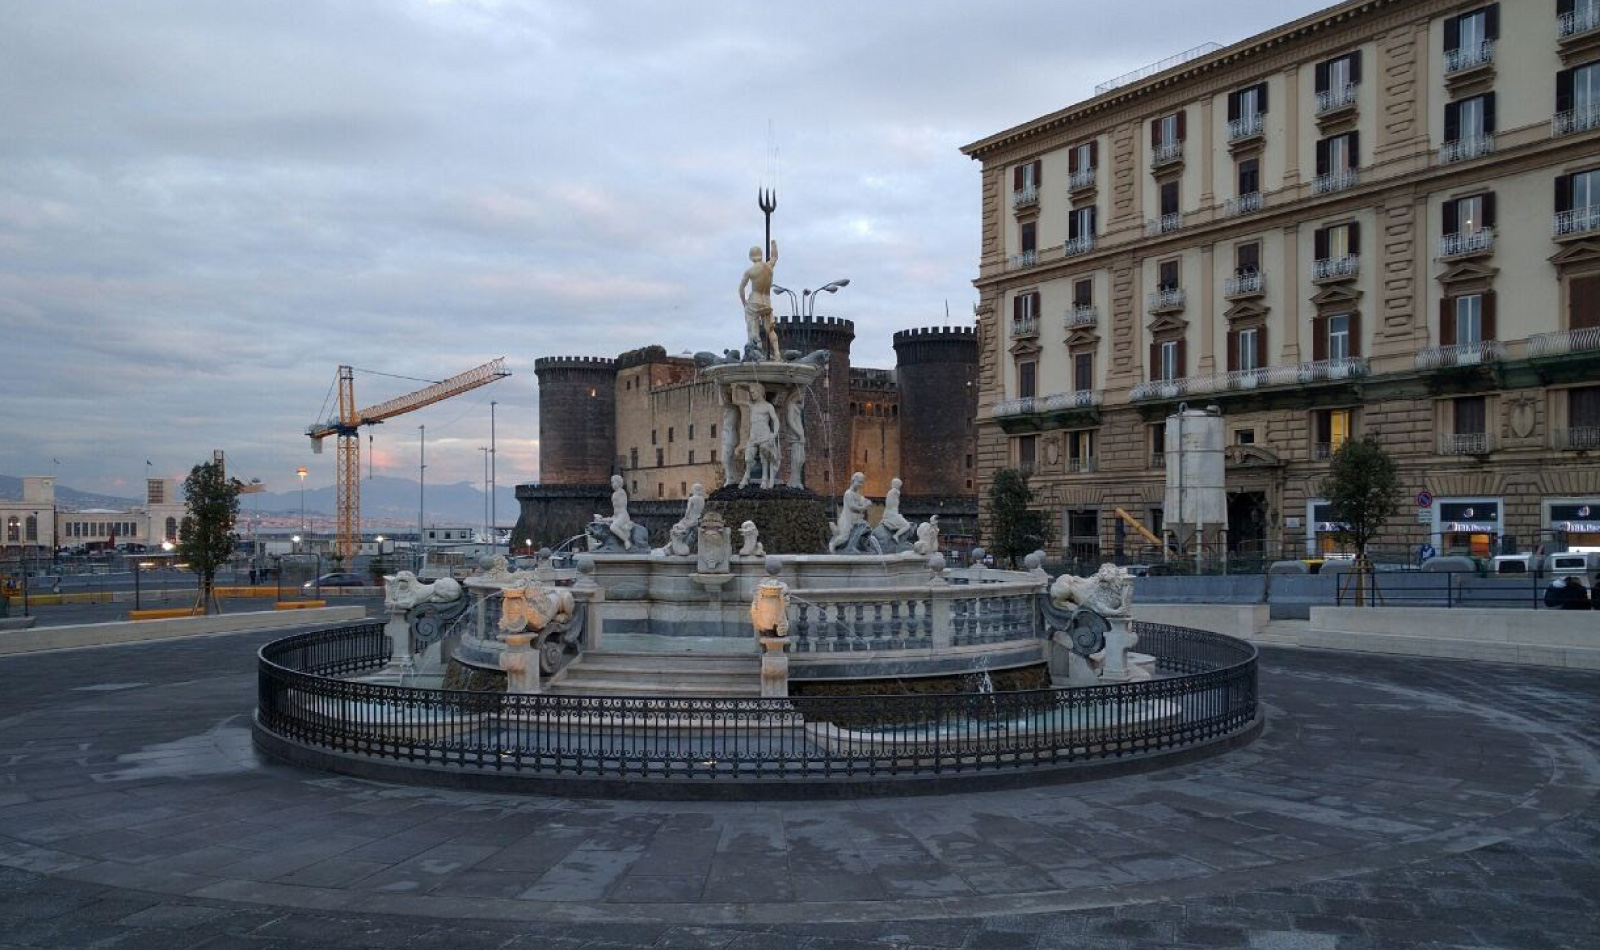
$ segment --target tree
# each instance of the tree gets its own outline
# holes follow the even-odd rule
[[[1330,504],[1332,520],[1341,526],[1334,534],[1339,540],[1351,544],[1356,550],[1355,592],[1357,605],[1362,603],[1366,576],[1372,571],[1367,555],[1369,545],[1399,508],[1403,492],[1396,463],[1372,436],[1345,441],[1332,456],[1329,472],[1322,482],[1320,491]]]
[[[990,525],[990,550],[999,558],[1006,558],[1014,567],[1019,559],[1043,547],[1047,539],[1047,520],[1044,512],[1030,509],[1034,497],[1028,486],[1026,475],[1014,468],[1005,468],[997,471],[989,491],[988,513]]]
[[[197,606],[203,613],[221,612],[215,595],[214,579],[217,569],[227,563],[234,553],[238,539],[234,529],[239,509],[239,495],[244,485],[237,479],[227,478],[220,462],[196,464],[184,484],[187,513],[182,520],[176,551],[187,563],[199,582]]]

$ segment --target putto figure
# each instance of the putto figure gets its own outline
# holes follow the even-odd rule
[[[770,295],[773,279],[773,272],[779,256],[776,241],[770,241],[768,260],[763,260],[760,247],[752,247],[749,253],[751,264],[743,274],[738,289],[739,298],[744,310],[747,333],[745,359],[760,359],[781,360],[782,356],[774,326]]]
[[[847,552],[859,551],[862,539],[867,533],[866,515],[872,504],[861,491],[865,478],[864,473],[856,472],[852,476],[849,486],[842,496],[833,536],[830,540],[828,549],[831,554],[841,549]]]
[[[613,515],[609,522],[609,528],[612,534],[621,541],[623,547],[626,551],[632,548],[632,534],[634,526],[628,511],[628,496],[625,490],[625,483],[622,475],[612,475],[611,482],[613,490],[611,498],[613,510]]]

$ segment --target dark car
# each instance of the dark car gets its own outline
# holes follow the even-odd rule
[[[318,588],[343,587],[361,587],[368,586],[368,581],[363,575],[347,572],[326,573],[314,581],[307,582],[303,585],[304,589],[309,590]]]

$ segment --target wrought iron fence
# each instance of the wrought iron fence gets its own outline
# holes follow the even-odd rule
[[[842,781],[995,772],[1146,755],[1208,744],[1243,733],[1257,720],[1257,650],[1246,642],[1203,631],[1157,624],[1135,624],[1142,650],[1155,656],[1159,675],[1151,680],[1086,687],[1006,692],[833,697],[727,698],[586,697],[436,690],[356,681],[340,677],[379,669],[389,660],[389,642],[376,622],[310,632],[269,643],[259,651],[258,728],[274,737],[337,756],[446,770],[630,781]]]

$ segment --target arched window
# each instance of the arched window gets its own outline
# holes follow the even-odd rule
[[[36,515],[29,515],[25,522],[25,537],[28,542],[38,542],[38,520]]]
[[[166,540],[173,541],[177,540],[178,529],[176,517],[167,517],[165,525],[165,534]]]
[[[6,539],[8,543],[20,543],[20,522],[18,517],[12,515],[7,522],[7,530]]]

